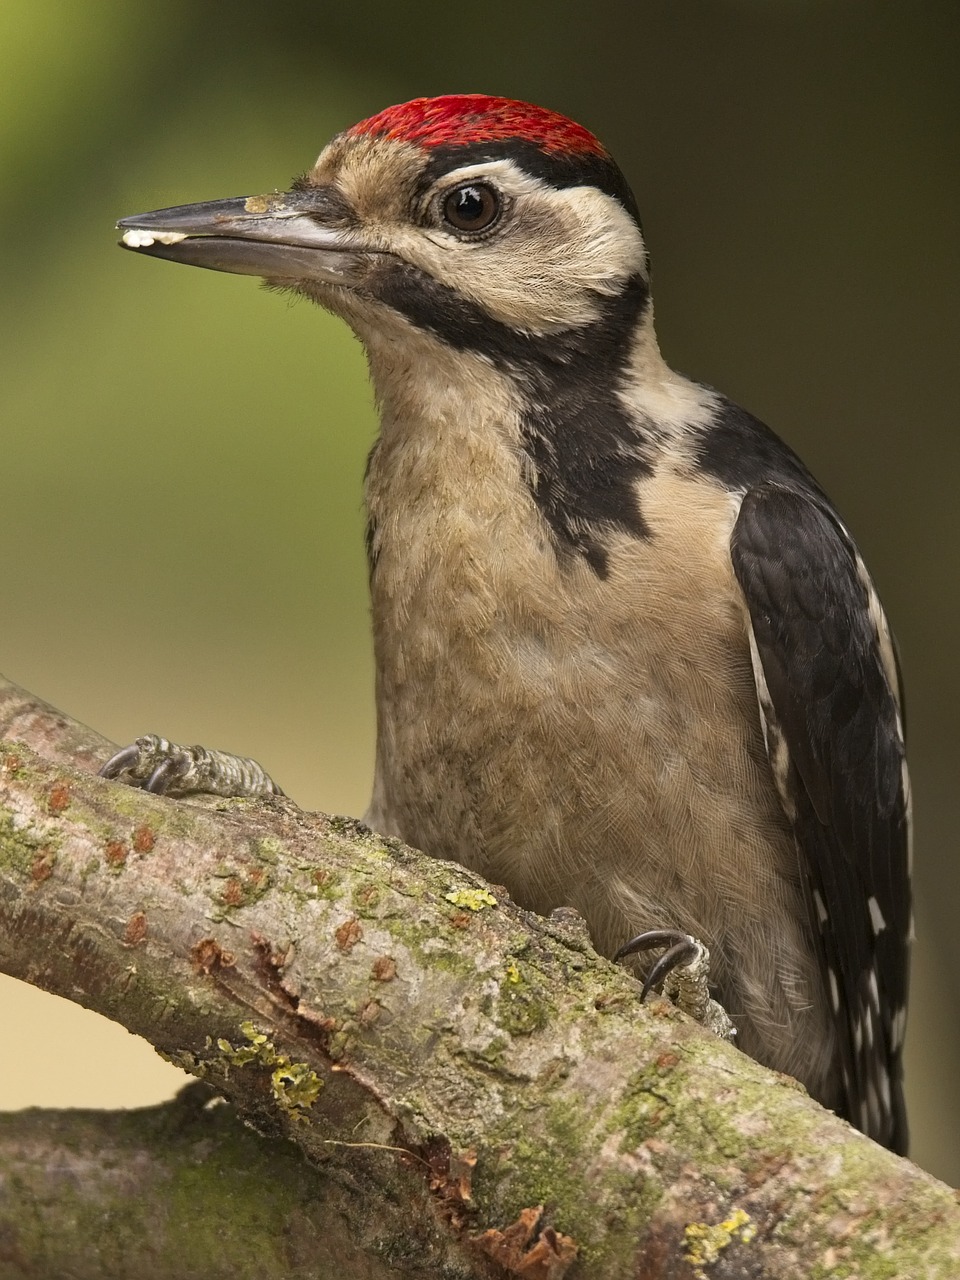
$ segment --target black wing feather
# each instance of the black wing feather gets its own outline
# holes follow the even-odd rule
[[[761,703],[768,727],[788,749],[778,783],[794,828],[828,968],[837,984],[834,1008],[849,1119],[886,1145],[902,1152],[906,1147],[901,1058],[911,912],[908,859],[909,800],[896,674],[889,675],[883,655],[879,606],[852,541],[821,497],[771,482],[751,490],[745,495],[730,543],[734,571],[745,596],[767,697]]]

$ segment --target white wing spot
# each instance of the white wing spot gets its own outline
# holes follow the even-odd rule
[[[902,1046],[905,1034],[907,1010],[905,1006],[900,1006],[897,1010],[892,1020],[891,1029],[891,1039],[893,1050],[899,1050]]]
[[[909,774],[905,758],[901,765],[901,784],[903,793],[905,809],[905,816],[907,831],[907,857],[908,875],[912,876],[913,870],[913,830],[912,793]]]
[[[822,897],[818,890],[814,890],[814,900],[817,914],[818,922],[821,926],[828,920],[828,913]]]
[[[783,810],[791,823],[796,817],[796,804],[789,787],[790,755],[788,746],[780,727],[769,691],[752,624],[748,617],[747,624],[752,666],[756,687],[763,739],[775,785]]]
[[[877,1132],[882,1126],[883,1114],[877,1090],[877,1083],[872,1076],[866,1081],[866,1093],[867,1113],[870,1119],[870,1124],[866,1132]]]
[[[868,906],[870,914],[872,927],[875,935],[879,935],[886,927],[886,923],[878,902],[875,896],[871,896],[868,900]]]
[[[832,968],[828,968],[828,977],[830,989],[832,1008],[835,1013],[839,1011],[840,1004],[838,987],[836,975]]]
[[[874,629],[877,652],[886,681],[895,701],[897,713],[897,728],[902,742],[903,738],[900,705],[900,695],[898,673],[894,649],[889,627],[875,588],[861,556],[856,553],[856,568],[859,579],[867,594],[868,614]]]
[[[880,1008],[878,985],[877,981],[876,970],[872,969],[868,976],[868,988],[873,1009],[879,1012]]]
[[[885,1113],[889,1114],[891,1107],[891,1087],[889,1074],[885,1066],[881,1065],[878,1068],[878,1082],[881,1099],[881,1103]]]

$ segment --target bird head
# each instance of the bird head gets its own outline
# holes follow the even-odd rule
[[[552,111],[511,100],[477,94],[418,99],[387,109],[334,137],[312,168],[283,192],[181,206],[125,218],[118,223],[126,249],[216,270],[260,276],[272,285],[294,290],[344,317],[364,340],[409,327],[458,348],[496,357],[501,346],[516,353],[518,337],[543,346],[559,336],[558,358],[568,360],[579,346],[588,355],[591,342],[575,338],[603,328],[608,349],[611,327],[630,333],[648,303],[648,259],[634,199],[620,170],[600,142],[587,129]]]

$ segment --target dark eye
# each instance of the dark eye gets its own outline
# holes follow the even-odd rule
[[[455,188],[444,199],[442,210],[444,219],[457,230],[468,232],[477,232],[485,230],[492,226],[500,216],[502,206],[500,194],[494,187],[484,183],[470,183]]]

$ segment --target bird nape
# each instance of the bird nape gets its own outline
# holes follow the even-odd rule
[[[909,802],[899,679],[891,634],[864,562],[834,508],[796,455],[760,422],[716,391],[673,372],[661,357],[653,328],[648,254],[634,199],[622,172],[592,133],[552,111],[503,98],[462,94],[395,105],[335,137],[289,191],[164,209],[120,221],[125,246],[142,254],[253,276],[308,297],[344,319],[364,343],[383,419],[365,478],[379,732],[370,825],[439,857],[455,858],[507,887],[518,903],[540,912],[571,905],[585,916],[597,949],[610,956],[641,929],[702,939],[714,959],[710,983],[735,1024],[740,1047],[770,1067],[797,1076],[816,1098],[895,1151],[907,1148],[901,1076],[910,925]],[[162,790],[268,790],[273,784],[220,756],[144,738],[105,766],[105,773]]]

